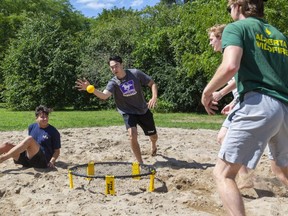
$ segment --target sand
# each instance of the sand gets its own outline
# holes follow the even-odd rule
[[[134,158],[131,152],[125,127],[118,127],[64,129],[60,130],[62,141],[61,155],[56,164],[57,168],[48,170],[30,168],[26,169],[14,164],[11,158],[0,165],[0,215],[46,215],[57,215],[61,216],[76,215],[144,215],[151,215],[155,216],[170,215],[214,216],[226,215],[218,195],[212,175],[213,168],[215,164],[219,147],[216,143],[217,130],[194,130],[170,128],[158,128],[159,137],[157,157],[150,157],[150,141],[139,130],[139,139],[145,164],[154,166],[157,171],[154,182],[155,192],[149,192],[150,180],[149,176],[136,180],[130,178],[126,179],[115,179],[115,189],[116,195],[105,195],[105,179],[94,179],[90,181],[83,177],[73,176],[74,189],[69,188],[68,168],[81,164],[86,164],[92,160],[96,162],[133,162]],[[264,153],[257,168],[254,172],[254,188],[241,190],[245,203],[246,210],[248,216],[288,215],[288,190],[275,177],[271,172],[268,157]],[[16,143],[25,137],[28,131],[10,131],[8,132],[0,132],[0,141],[10,140]]]

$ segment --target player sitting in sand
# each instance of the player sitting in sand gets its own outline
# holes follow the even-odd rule
[[[56,160],[59,157],[61,145],[60,139],[60,135],[57,129],[48,123],[49,115],[50,110],[46,107],[41,105],[36,108],[35,113],[36,119],[36,123],[30,125],[28,129],[29,136],[22,140],[19,145],[15,145],[9,142],[6,142],[0,145],[0,163],[10,158],[13,158],[15,163],[23,165],[24,167],[45,168],[51,167],[54,168]]]

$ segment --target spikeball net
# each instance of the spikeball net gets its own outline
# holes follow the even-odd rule
[[[154,192],[154,181],[156,170],[153,166],[144,164],[140,164],[137,162],[97,162],[91,161],[86,164],[77,165],[73,167],[69,168],[68,172],[70,187],[72,190],[74,187],[73,176],[83,177],[90,181],[93,179],[104,179],[106,184],[105,190],[105,194],[115,195],[115,179],[119,178],[120,179],[131,178],[136,180],[140,180],[144,176],[150,176],[149,192]]]

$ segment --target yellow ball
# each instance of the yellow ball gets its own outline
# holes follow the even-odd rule
[[[95,89],[93,85],[88,85],[86,89],[88,93],[93,93]]]

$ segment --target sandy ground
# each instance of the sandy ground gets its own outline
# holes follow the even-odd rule
[[[219,146],[215,143],[217,131],[209,130],[197,130],[158,128],[159,138],[159,147],[157,156],[151,158],[149,140],[139,130],[139,139],[145,164],[154,166],[157,171],[154,183],[155,189],[153,193],[148,190],[150,183],[149,176],[136,180],[130,178],[124,179],[115,179],[115,196],[105,194],[105,179],[94,179],[90,181],[83,177],[73,176],[74,189],[69,188],[68,169],[79,164],[86,164],[91,160],[98,162],[133,162],[134,158],[131,152],[126,131],[123,127],[67,129],[59,130],[62,138],[61,155],[57,163],[57,169],[49,170],[35,169],[31,168],[26,169],[14,164],[11,159],[0,164],[0,215],[57,215],[61,216],[72,215],[149,215],[183,215],[199,216],[226,215],[218,195],[212,175],[212,171],[216,160]],[[271,172],[268,157],[264,154],[254,174],[254,188],[242,190],[248,216],[288,215],[288,191],[275,177]],[[0,132],[0,141],[10,140],[16,143],[25,137],[28,131],[10,131],[8,132]]]

